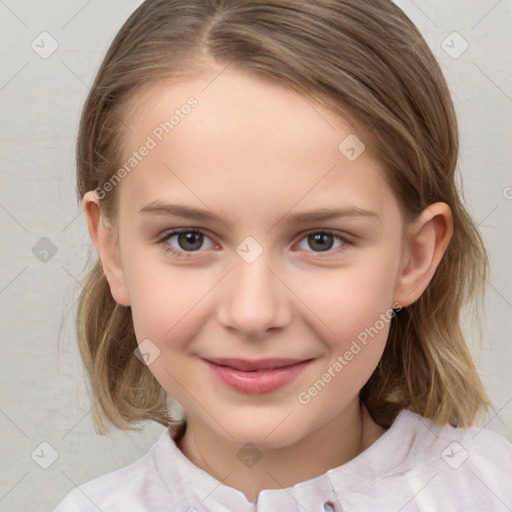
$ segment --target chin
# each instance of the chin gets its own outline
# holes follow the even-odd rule
[[[260,422],[252,417],[246,421],[235,422],[230,420],[229,429],[229,435],[222,429],[216,429],[217,433],[223,440],[231,445],[240,448],[244,448],[249,444],[262,449],[279,449],[293,444],[306,436],[309,432],[303,427],[289,423],[280,418],[279,420],[270,422],[266,420]]]

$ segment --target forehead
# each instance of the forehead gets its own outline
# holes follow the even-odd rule
[[[244,135],[254,133],[257,129],[260,134],[266,133],[270,140],[277,142],[276,138],[300,139],[305,135],[321,138],[335,147],[341,131],[354,131],[345,120],[317,104],[305,95],[267,79],[253,76],[241,71],[215,69],[209,72],[203,71],[197,75],[147,85],[140,90],[130,102],[125,121],[128,130],[126,142],[137,142],[135,139],[144,137],[161,123],[165,123],[175,114],[181,117],[180,109],[192,98],[197,101],[197,105],[188,116],[193,122],[180,123],[180,131],[177,125],[173,127],[173,135],[184,131],[191,124],[199,136],[199,129],[204,128],[203,143],[217,136],[229,134],[233,141],[243,142]]]
[[[319,202],[345,198],[363,201],[377,209],[394,197],[386,182],[384,172],[378,161],[364,151],[364,136],[344,119],[305,96],[287,87],[233,70],[216,71],[178,82],[163,82],[147,88],[135,97],[125,122],[129,127],[123,144],[122,163],[128,162],[132,154],[145,145],[151,146],[151,150],[137,163],[123,186],[137,204],[161,199],[177,190],[187,188],[186,195],[196,203],[202,197],[221,201],[236,194],[245,198],[247,209],[251,201],[268,207],[280,204],[287,209],[300,201],[304,207],[317,207]]]

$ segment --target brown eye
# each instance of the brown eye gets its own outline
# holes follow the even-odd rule
[[[328,234],[312,234],[308,236],[308,243],[310,247],[316,250],[321,251],[327,251],[331,249],[334,243],[333,236]]]
[[[191,233],[182,233],[177,236],[177,241],[180,249],[187,250],[195,251],[200,249],[204,239],[203,235],[199,233],[189,232]]]
[[[331,251],[331,249],[338,249],[350,243],[342,237],[342,236],[332,232],[326,231],[315,231],[317,232],[312,232],[302,239],[299,245],[299,249],[311,252],[319,252],[319,253]],[[336,241],[338,243],[335,247]]]
[[[197,230],[184,230],[180,231],[174,231],[169,233],[160,241],[167,246],[167,249],[174,253],[199,252],[203,247],[206,240],[211,244],[208,248],[213,247],[213,244],[205,234]]]

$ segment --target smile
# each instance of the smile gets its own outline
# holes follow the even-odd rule
[[[298,377],[299,375],[313,359],[303,360],[280,359],[253,361],[249,361],[237,359],[210,359],[205,361],[213,375],[223,384],[232,389],[241,393],[252,395],[270,393],[284,387]]]

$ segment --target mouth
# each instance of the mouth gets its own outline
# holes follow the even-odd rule
[[[311,360],[284,358],[265,359],[257,360],[249,360],[230,358],[209,358],[208,361],[219,366],[223,366],[246,372],[251,372],[272,370],[280,368],[284,368],[305,362]]]
[[[292,359],[286,358],[258,360],[247,360],[227,358],[217,358],[213,359],[204,359],[213,375],[219,382],[233,390],[249,395],[257,395],[273,392],[289,384],[298,377],[307,366],[311,363],[314,359]]]

